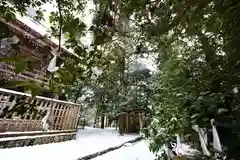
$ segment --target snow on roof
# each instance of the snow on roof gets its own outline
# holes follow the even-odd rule
[[[36,14],[35,9],[31,8],[28,8],[27,11],[28,11],[28,15],[27,16],[23,16],[19,14],[16,14],[16,18],[19,22],[20,21],[29,27],[33,30],[37,32],[41,35],[44,36],[49,35],[50,31],[50,23],[46,21],[43,21],[39,22],[35,21],[32,17],[34,17]],[[46,4],[43,6],[46,10],[46,12],[44,12],[44,17],[45,19],[50,16],[50,12],[54,10],[54,8],[53,6],[49,4]],[[61,44],[63,44],[61,47],[65,50],[71,54],[76,56],[78,57],[78,55],[76,55],[72,49],[68,49],[64,46],[64,37],[62,36],[61,40]],[[47,38],[57,46],[59,42],[59,41],[60,40],[55,37],[53,37]]]
[[[37,32],[43,36],[45,36],[49,33],[49,29],[42,24],[33,20],[31,17],[26,16],[16,15],[17,19],[29,27],[33,30]],[[57,45],[58,45],[59,41],[57,38],[53,37],[49,38],[49,40],[50,40]],[[64,45],[61,47],[70,53],[77,56],[73,51],[72,49],[67,49]],[[61,43],[64,44],[64,40],[62,38]]]
[[[39,33],[43,36],[50,33],[50,24],[48,20],[51,12],[57,10],[56,3],[56,1],[52,1],[51,3],[47,3],[42,6],[43,9],[44,7],[44,19],[46,20],[39,22],[35,21],[32,17],[33,17],[36,15],[36,11],[35,9],[30,7],[28,9],[27,7],[28,15],[29,16],[22,16],[19,14],[16,15],[17,19],[31,28]],[[91,13],[91,10],[94,9],[94,5],[92,1],[88,1],[87,4],[87,6],[84,12],[84,15],[76,14],[76,16],[84,21],[89,28],[92,23],[93,15],[93,13]],[[91,33],[87,33],[86,36],[81,38],[81,42],[85,45],[88,46],[90,45],[92,41],[92,37]],[[74,53],[73,49],[67,49],[64,45],[65,41],[63,35],[61,39],[61,44],[63,44],[62,48],[66,49],[65,50],[78,57],[79,56]],[[50,40],[56,44],[58,44],[60,40],[54,37],[51,37]]]

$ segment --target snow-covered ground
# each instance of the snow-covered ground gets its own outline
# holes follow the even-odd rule
[[[108,153],[98,157],[97,157],[92,160],[154,160],[154,154],[149,150],[148,145],[146,141],[140,141],[140,142],[133,144],[135,145],[125,146],[119,149]]]
[[[139,135],[127,135],[121,136],[116,132],[114,128],[99,129],[93,128],[86,128],[83,130],[79,130],[77,136],[77,140],[74,140],[65,142],[49,144],[24,147],[5,149],[0,149],[0,159],[3,160],[76,160],[76,159],[102,150],[119,145],[125,142],[134,139]],[[131,160],[137,160],[135,159],[128,159]],[[152,160],[150,159],[144,159],[147,160]],[[147,148],[147,146],[144,147]],[[107,160],[109,159],[104,159]]]

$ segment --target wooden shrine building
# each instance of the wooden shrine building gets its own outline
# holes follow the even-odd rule
[[[56,49],[58,45],[32,28],[28,26],[22,22],[16,19],[15,20],[7,21],[0,17],[0,27],[1,25],[0,34],[0,39],[15,36],[20,40],[19,43],[11,45],[11,49],[7,50],[0,48],[0,58],[14,57],[18,57],[27,61],[27,66],[24,72],[19,73],[15,74],[15,67],[13,63],[0,62],[0,87],[4,88],[8,87],[9,82],[19,80],[26,80],[35,82],[35,83],[44,87],[48,86],[47,81],[48,81],[47,72],[47,68],[49,63],[53,56],[50,51]],[[69,52],[63,48],[62,49],[61,57],[73,57],[73,55]]]
[[[28,62],[25,70],[20,73],[16,73],[17,66],[10,62],[0,62],[0,148],[4,148],[20,146],[50,143],[74,139],[76,135],[77,119],[80,113],[81,106],[82,105],[62,100],[58,100],[56,97],[48,96],[44,93],[39,96],[32,97],[30,94],[24,93],[15,86],[10,83],[14,81],[25,80],[31,81],[45,89],[44,92],[49,91],[48,84],[47,68],[49,63],[53,56],[50,51],[55,49],[59,46],[53,42],[17,19],[9,21],[0,18],[0,39],[16,36],[19,40],[18,44],[11,45],[11,49],[7,50],[0,48],[0,58],[15,57],[20,57]],[[42,121],[47,112],[51,112],[52,122],[51,129],[43,132]],[[15,106],[18,107],[22,107],[20,105],[29,106],[29,110],[20,115],[16,112],[13,113],[8,111]],[[64,49],[62,48],[61,57],[69,56],[72,57],[73,55]],[[31,107],[38,111],[37,113],[32,112]],[[5,141],[1,141],[1,138],[10,138]],[[26,136],[30,138],[21,139],[22,136]]]
[[[131,108],[127,109],[124,109],[122,113],[119,116],[119,132],[122,133],[139,133],[143,128],[145,124],[145,119],[144,114],[145,116],[145,110],[140,108]]]

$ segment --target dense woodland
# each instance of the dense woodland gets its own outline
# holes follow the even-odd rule
[[[214,118],[227,159],[239,160],[240,137],[239,139],[240,126],[239,90],[240,84],[240,19],[236,17],[240,16],[240,2],[236,0],[104,0],[93,0],[95,7],[93,11],[94,17],[91,26],[87,26],[79,17],[87,6],[85,0],[58,0],[54,1],[44,0],[8,0],[0,0],[0,15],[8,20],[14,19],[17,13],[26,14],[26,7],[33,6],[37,11],[36,20],[43,20],[44,9],[42,6],[47,3],[55,4],[56,10],[51,13],[47,20],[51,26],[51,31],[50,35],[59,38],[63,33],[66,40],[64,45],[74,51],[78,58],[64,58],[64,67],[53,73],[50,77],[49,86],[54,92],[59,93],[64,88],[70,100],[77,102],[79,97],[85,96],[81,101],[88,108],[95,108],[98,116],[102,119],[102,128],[104,128],[104,115],[110,120],[114,121],[123,108],[130,107],[143,108],[147,110],[146,114],[147,126],[144,131],[145,135],[151,141],[150,148],[153,152],[158,152],[162,145],[171,140],[176,133],[183,135],[196,148],[200,147],[197,133],[192,130],[192,125],[197,124],[202,127],[211,128],[210,120]],[[152,71],[144,67],[130,67],[133,61],[138,58],[147,58],[152,56],[157,67],[157,71]],[[93,40],[91,46],[84,46],[80,39],[88,33],[92,33]],[[10,36],[6,28],[0,26],[0,39]],[[25,89],[31,90],[36,94],[37,86],[25,83]],[[59,40],[59,46],[63,45]]]

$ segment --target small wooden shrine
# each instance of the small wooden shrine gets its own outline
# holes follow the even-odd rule
[[[144,116],[145,114],[145,110],[140,108],[131,108],[127,109],[124,109],[122,113],[119,116],[119,132],[122,133],[139,133],[143,128],[145,124],[145,120]]]

